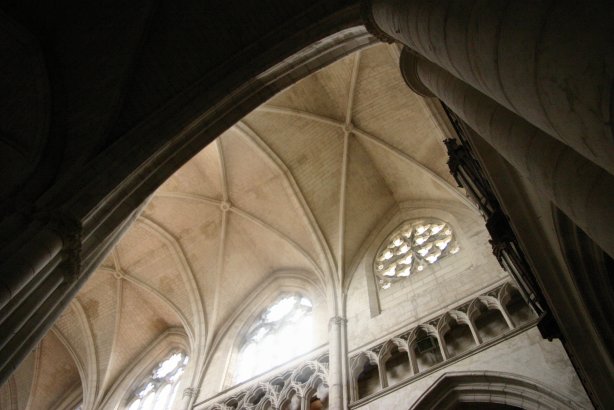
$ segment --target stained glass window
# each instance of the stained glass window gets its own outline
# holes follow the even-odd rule
[[[184,371],[189,359],[183,352],[175,352],[158,364],[151,374],[140,386],[134,393],[127,410],[170,410],[177,393],[180,379]]]
[[[313,346],[312,304],[309,299],[299,294],[283,295],[273,304],[262,312],[246,334],[239,356],[235,376],[235,382],[240,382],[262,373],[293,358],[309,351]]]
[[[374,263],[374,271],[378,277],[378,281],[382,289],[388,289],[392,283],[408,277],[415,272],[423,271],[425,267],[459,251],[459,247],[452,229],[447,223],[434,219],[409,221],[404,223],[388,236],[376,256]]]

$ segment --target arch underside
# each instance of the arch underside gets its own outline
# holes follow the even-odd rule
[[[414,410],[440,409],[445,410],[454,409],[463,404],[480,403],[484,404],[491,403],[510,406],[512,408],[521,408],[526,410],[549,409],[575,409],[581,407],[571,399],[557,393],[551,388],[531,379],[507,373],[483,371],[485,372],[452,372],[442,375],[409,409]]]

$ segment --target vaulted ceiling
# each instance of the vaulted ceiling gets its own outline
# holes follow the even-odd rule
[[[424,101],[405,86],[398,71],[398,51],[394,46],[379,45],[351,55],[293,85],[244,118],[186,164],[157,190],[141,215],[95,273],[41,343],[0,391],[1,409],[51,409],[70,402],[69,394],[82,395],[86,408],[97,407],[106,401],[142,352],[169,329],[183,329],[200,368],[210,359],[217,341],[250,294],[275,271],[296,271],[327,289],[347,287],[348,270],[369,233],[402,203],[409,201],[442,201],[468,204],[448,172],[442,133],[430,116]]]

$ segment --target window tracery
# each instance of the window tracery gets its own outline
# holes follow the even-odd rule
[[[456,254],[460,250],[452,228],[448,223],[434,219],[427,220],[417,220],[405,222],[388,236],[376,256],[374,263],[374,271],[378,278],[378,283],[382,289],[388,289],[393,282],[409,277],[412,273],[423,270],[426,266],[434,263],[452,254]]]
[[[235,382],[241,382],[283,363],[310,350],[313,346],[313,335],[312,302],[307,298],[299,294],[291,294],[280,297],[277,301],[262,312],[246,334],[240,352],[235,375]]]
[[[181,352],[175,352],[157,365],[148,378],[140,384],[139,388],[134,392],[133,397],[127,410],[170,410],[178,389],[180,379],[189,360],[188,356]]]

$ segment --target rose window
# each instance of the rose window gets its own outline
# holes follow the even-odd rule
[[[393,282],[406,278],[417,271],[422,271],[425,267],[460,251],[452,229],[445,221],[431,220],[406,221],[388,237],[377,254],[374,264],[374,270],[378,278],[378,282],[383,289],[388,289]]]

